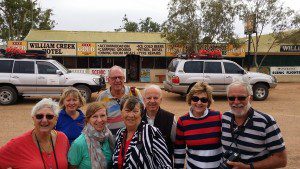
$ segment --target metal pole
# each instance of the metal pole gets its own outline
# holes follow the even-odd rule
[[[251,45],[250,47],[251,43],[251,35],[249,32],[248,37],[248,48],[247,55],[248,59],[247,63],[248,61],[247,65],[247,69],[249,72],[251,65],[250,50]]]

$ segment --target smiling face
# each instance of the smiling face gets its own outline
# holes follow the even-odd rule
[[[76,112],[76,111],[80,106],[80,102],[78,97],[74,95],[71,94],[69,95],[64,99],[64,103],[65,111],[69,113],[72,112]]]
[[[54,114],[52,109],[48,108],[43,108],[39,110],[38,110],[34,116],[32,118],[34,123],[35,129],[37,132],[42,133],[50,133],[52,129],[53,129],[56,124],[57,120],[57,116]]]
[[[162,99],[161,94],[157,89],[153,88],[149,88],[148,90],[147,88],[147,92],[146,90],[144,96],[144,101],[146,108],[147,111],[150,112],[157,112],[161,103]]]
[[[106,109],[102,108],[103,109],[100,109],[89,118],[88,123],[90,123],[95,129],[96,130],[99,132],[103,131],[103,129],[104,129],[107,122],[107,116]]]
[[[238,85],[234,85],[236,86],[232,86],[228,91],[228,102],[231,109],[231,112],[237,117],[241,117],[246,116],[246,115],[248,111],[251,106],[250,101],[251,101],[251,97],[248,93],[245,87]],[[230,100],[229,98],[234,98],[234,100]]]
[[[137,103],[131,111],[127,106],[127,103],[125,103],[123,108],[122,111],[122,118],[127,129],[130,130],[136,130],[141,121],[141,115],[140,108],[140,104]]]
[[[203,93],[196,93],[191,97],[197,97],[201,100],[195,101],[191,100],[191,110],[194,116],[198,117],[202,116],[204,112],[208,106],[208,101],[205,103],[201,101],[202,99],[203,98],[208,98],[207,93],[201,92]],[[209,99],[205,99],[207,100]]]
[[[110,70],[109,75],[108,82],[109,82],[111,90],[114,91],[119,91],[123,90],[124,86],[124,82],[125,78],[123,71],[118,67],[114,67]]]

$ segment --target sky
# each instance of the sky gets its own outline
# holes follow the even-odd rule
[[[168,4],[170,0],[38,0],[38,5],[44,9],[47,8],[53,9],[54,16],[52,17],[57,23],[54,30],[86,31],[111,31],[122,26],[122,19],[125,13],[130,21],[138,22],[142,19],[149,17],[154,21],[160,24],[167,20],[168,12]],[[300,0],[281,0],[285,5],[295,10],[300,11]],[[240,36],[244,35],[243,34],[243,27],[242,23],[237,23],[235,32]]]

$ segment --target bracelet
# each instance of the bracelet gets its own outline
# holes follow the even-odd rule
[[[250,169],[254,169],[253,163],[252,162],[248,165],[250,165]]]

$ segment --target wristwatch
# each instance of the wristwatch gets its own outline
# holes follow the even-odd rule
[[[250,169],[254,169],[253,163],[252,162],[248,165],[250,165]]]

